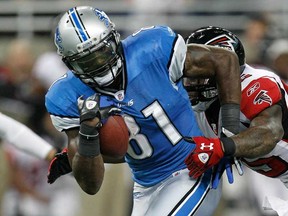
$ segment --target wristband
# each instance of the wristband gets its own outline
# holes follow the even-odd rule
[[[88,157],[94,157],[100,154],[100,150],[99,133],[99,127],[90,126],[82,123],[80,126],[79,136],[79,140],[78,153],[83,156]]]
[[[223,145],[224,155],[225,156],[233,156],[235,153],[236,149],[236,145],[232,138],[226,137],[224,138],[220,138],[221,141]]]
[[[239,133],[240,127],[240,105],[238,104],[223,104],[221,107],[221,113],[222,123],[222,127],[223,127],[228,130],[235,134]]]

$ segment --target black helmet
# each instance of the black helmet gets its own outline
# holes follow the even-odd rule
[[[208,27],[203,27],[198,29],[191,33],[187,40],[186,39],[186,44],[194,43],[199,44],[203,44],[222,47],[230,50],[235,52],[237,54],[239,61],[239,65],[241,66],[245,64],[245,52],[242,44],[239,38],[234,34],[228,30],[224,29],[225,28],[210,26],[206,26]]]

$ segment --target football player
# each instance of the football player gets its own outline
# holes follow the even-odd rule
[[[240,133],[229,138],[234,149],[233,157],[239,157],[250,168],[266,176],[274,178],[279,178],[288,188],[288,136],[287,87],[277,74],[266,69],[256,69],[245,63],[245,54],[243,46],[241,42],[237,36],[228,30],[218,27],[210,26],[198,29],[193,32],[187,40],[187,44],[204,44],[224,48],[230,50],[238,55],[239,63],[241,74],[241,87],[242,91],[241,98]],[[185,88],[189,91],[190,99],[196,114],[199,126],[207,137],[215,137],[221,133],[225,132],[218,123],[220,107],[218,92],[215,85],[215,80],[211,79],[199,80],[190,80],[186,79],[184,83]],[[195,179],[209,167],[199,160],[199,154],[208,154],[210,159],[214,159],[216,165],[223,157],[223,148],[218,138],[212,139],[200,139],[196,141],[197,146],[192,154],[187,158],[186,162],[191,174]],[[214,144],[213,149],[201,148],[201,143]],[[221,162],[219,171],[223,172],[225,164]],[[217,187],[220,178],[214,180],[214,187]],[[226,130],[228,136],[233,135]],[[219,178],[222,173],[218,173]]]
[[[154,26],[143,28],[122,40],[108,16],[101,10],[87,6],[80,6],[69,9],[61,18],[55,32],[55,42],[59,55],[71,70],[52,85],[46,95],[46,106],[54,125],[58,130],[66,133],[68,137],[68,155],[74,176],[81,188],[88,194],[96,194],[100,188],[103,180],[105,156],[100,151],[99,130],[107,117],[120,109],[130,132],[130,141],[125,160],[129,165],[133,173],[134,187],[133,215],[211,215],[216,207],[220,197],[220,190],[210,190],[211,169],[197,180],[190,178],[184,160],[190,152],[194,149],[195,145],[183,139],[184,136],[202,136],[194,116],[187,93],[183,86],[182,77],[203,78],[216,77],[221,103],[222,117],[225,127],[235,133],[239,131],[240,73],[236,54],[221,48],[198,45],[186,46],[184,39],[167,26]]]

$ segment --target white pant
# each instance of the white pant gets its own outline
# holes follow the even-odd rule
[[[197,180],[190,178],[188,174],[189,172],[187,168],[176,172],[168,178],[155,186],[149,187],[144,187],[136,183],[134,185],[133,195],[134,199],[132,216],[166,216],[170,215],[185,216],[191,215],[204,216],[209,216],[213,214],[220,200],[221,194],[221,186],[220,184],[217,190],[211,189],[210,190],[211,174],[207,173]]]

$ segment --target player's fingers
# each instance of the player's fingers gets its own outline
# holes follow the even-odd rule
[[[205,169],[201,168],[200,169],[199,168],[193,176],[193,178],[197,179],[198,178],[205,172]]]
[[[188,169],[190,170],[194,170],[199,169],[197,164],[193,162],[191,164],[190,162],[187,166]]]

